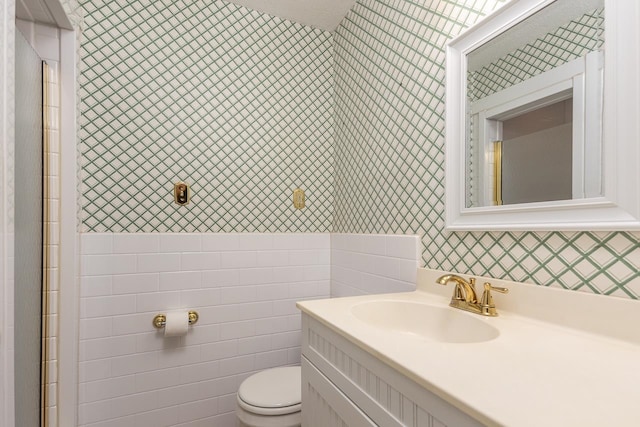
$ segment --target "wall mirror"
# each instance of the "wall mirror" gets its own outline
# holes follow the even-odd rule
[[[637,53],[640,48],[640,31],[636,28],[640,13],[640,5],[634,0],[513,0],[447,44],[445,202],[446,227],[450,230],[546,230],[597,229],[628,230],[640,228],[640,79],[640,62]]]

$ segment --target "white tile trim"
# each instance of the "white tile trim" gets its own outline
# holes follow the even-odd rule
[[[331,233],[331,297],[337,297],[377,293],[389,293],[415,290],[416,274],[420,257],[420,237],[416,235],[392,235],[370,234]]]
[[[295,307],[296,300],[330,297],[330,233],[301,233],[294,236],[282,233],[234,233],[216,241],[216,234],[159,233],[147,234],[116,233],[110,234],[81,233],[80,250],[82,284],[79,350],[80,390],[83,401],[79,402],[79,422],[82,426],[105,422],[118,423],[130,418],[140,425],[148,413],[135,406],[121,406],[122,402],[140,400],[151,413],[164,410],[152,396],[164,396],[163,401],[177,413],[188,410],[188,405],[205,405],[208,400],[232,399],[240,382],[248,375],[266,368],[300,363],[300,314]],[[159,312],[194,309],[200,313],[200,321],[183,337],[167,339],[152,328],[151,319]],[[209,394],[203,389],[187,401],[170,391],[200,386],[203,382],[224,382],[230,379],[232,383],[224,393]],[[234,404],[208,408],[207,416],[231,426]],[[135,384],[118,392],[117,384],[131,385]],[[205,251],[197,250],[206,240]],[[230,260],[222,265],[221,258]],[[105,410],[111,404],[115,409]]]

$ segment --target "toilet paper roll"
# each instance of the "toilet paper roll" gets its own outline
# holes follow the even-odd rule
[[[166,323],[164,329],[164,336],[167,337],[183,336],[187,334],[189,325],[188,321],[189,317],[188,311],[174,311],[166,313]]]

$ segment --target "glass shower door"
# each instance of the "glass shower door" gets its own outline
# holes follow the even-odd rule
[[[43,184],[43,141],[42,98],[43,90],[42,61],[21,34],[16,30],[16,98],[15,170],[15,220],[15,292],[14,297],[15,327],[15,425],[22,427],[39,427],[41,422],[42,289],[43,269],[42,263],[43,253]]]

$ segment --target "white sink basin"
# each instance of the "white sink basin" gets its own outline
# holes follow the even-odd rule
[[[359,320],[369,325],[392,332],[413,335],[427,340],[450,343],[477,343],[491,340],[499,336],[499,331],[494,327],[486,322],[484,318],[449,307],[441,307],[428,304],[389,300],[378,300],[365,302],[352,306],[351,313]]]

